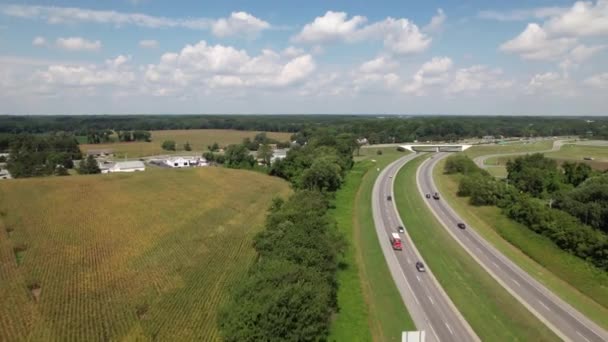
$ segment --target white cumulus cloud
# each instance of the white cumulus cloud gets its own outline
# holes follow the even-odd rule
[[[85,39],[81,37],[69,37],[67,38],[58,38],[56,41],[56,46],[62,49],[70,51],[97,51],[101,49],[102,45],[99,40],[92,41]]]
[[[40,36],[38,36],[33,39],[32,44],[34,46],[46,46],[47,42],[45,38]]]
[[[607,73],[603,73],[595,75],[589,77],[584,80],[584,84],[600,89],[608,89],[608,71]]]
[[[501,51],[519,54],[523,58],[537,60],[549,60],[558,58],[568,51],[572,46],[576,44],[576,40],[571,38],[551,38],[547,32],[537,24],[533,23],[528,25],[526,29],[519,35],[513,39],[502,44],[500,47]]]
[[[139,42],[139,46],[143,48],[157,48],[159,45],[158,41],[149,39],[144,39],[146,40],[140,40]]]
[[[263,30],[268,29],[272,26],[269,23],[254,16],[248,13],[240,11],[242,12],[232,12],[230,17],[217,20],[212,26],[212,31],[215,36],[222,37],[240,35],[254,36]]]
[[[389,17],[381,21],[365,25],[367,18],[360,16],[354,16],[349,19],[347,13],[328,11],[323,16],[315,18],[313,22],[305,25],[300,33],[291,38],[293,41],[302,43],[321,44],[336,41],[354,42],[365,41],[382,40],[386,48],[393,53],[402,54],[418,53],[424,51],[430,46],[431,38],[422,32],[417,25],[407,19],[397,19]]]

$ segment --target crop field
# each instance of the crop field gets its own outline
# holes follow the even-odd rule
[[[217,308],[226,296],[227,290],[247,270],[255,255],[252,245],[252,236],[262,228],[267,210],[273,197],[289,195],[291,191],[287,182],[254,172],[214,168],[181,169],[151,169],[141,173],[61,177],[17,180],[0,183],[0,341],[31,340],[35,341],[184,340],[219,340],[216,318]]]
[[[152,142],[128,142],[101,144],[84,144],[80,145],[81,150],[85,152],[92,149],[112,149],[118,158],[125,156],[132,158],[163,154],[169,153],[161,148],[162,142],[166,140],[174,140],[176,143],[177,153],[184,153],[183,146],[186,142],[190,143],[192,150],[200,152],[207,151],[207,146],[212,145],[215,141],[221,146],[230,144],[241,143],[243,139],[248,137],[253,139],[256,134],[261,132],[251,131],[225,130],[207,129],[197,129],[193,130],[169,130],[151,131],[152,137]],[[276,132],[267,132],[267,137],[282,141],[289,141],[292,133]]]

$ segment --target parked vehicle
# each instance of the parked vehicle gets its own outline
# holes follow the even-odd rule
[[[420,272],[425,272],[426,270],[424,264],[422,262],[418,261],[415,265],[417,270]]]
[[[436,191],[433,196],[433,197],[435,200],[439,200],[439,198],[440,198],[438,193]]]
[[[457,224],[457,227],[461,229],[465,229],[466,227],[467,226],[463,223],[461,222]]]
[[[400,233],[404,233],[404,227],[402,226],[398,226],[398,232]]]
[[[401,239],[398,233],[391,233],[390,240],[392,247],[395,250],[402,250],[402,246]]]

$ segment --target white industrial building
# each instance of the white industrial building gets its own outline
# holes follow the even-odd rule
[[[162,162],[167,166],[174,168],[194,167],[201,166],[207,166],[208,164],[205,158],[190,156],[181,156],[177,157],[169,157]]]
[[[145,171],[145,164],[141,161],[124,161],[122,162],[118,162],[104,169],[102,169],[102,173],[126,172]]]

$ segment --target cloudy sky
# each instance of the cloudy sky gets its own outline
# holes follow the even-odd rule
[[[174,113],[340,113],[578,115],[608,115],[608,0],[582,1],[392,1],[290,1],[108,0],[100,1],[21,1],[0,3],[0,114]]]

